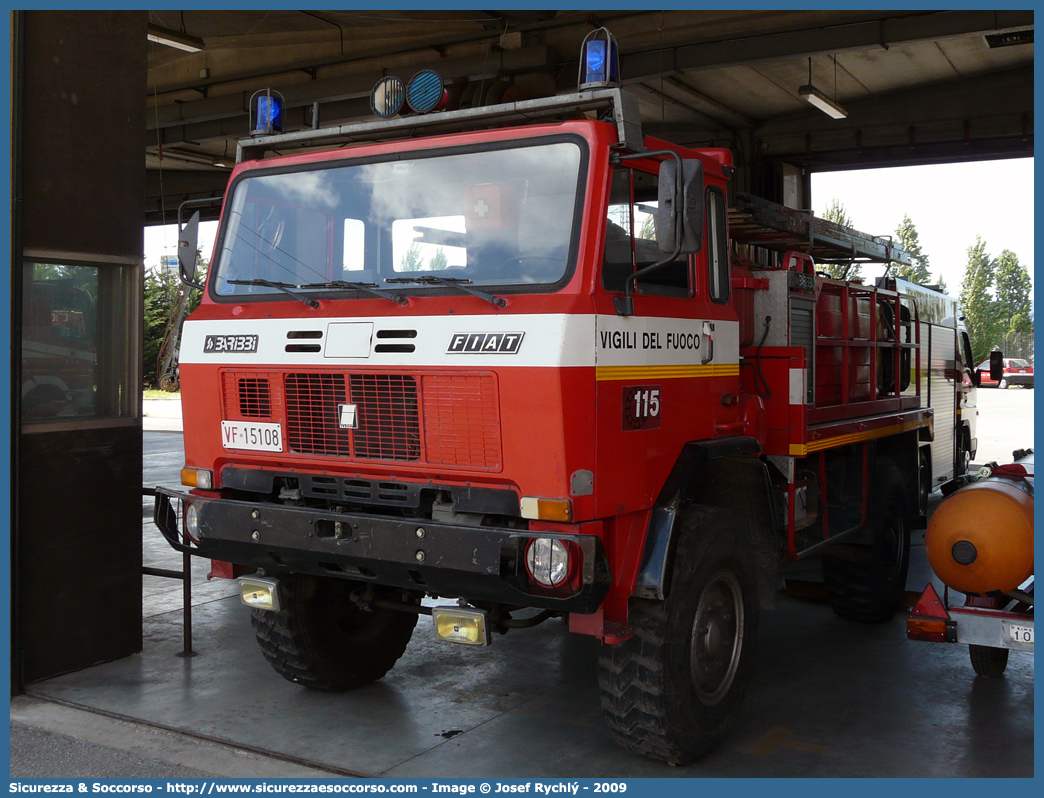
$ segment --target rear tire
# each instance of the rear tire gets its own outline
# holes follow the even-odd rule
[[[364,611],[350,601],[349,594],[361,585],[352,581],[297,574],[280,579],[282,607],[279,611],[252,610],[252,623],[258,643],[265,658],[274,669],[287,680],[314,689],[339,692],[362,686],[383,677],[404,652],[417,622],[417,614],[383,609]]]
[[[635,636],[622,644],[602,646],[599,657],[599,682],[603,717],[617,741],[634,752],[675,764],[685,764],[705,755],[720,743],[739,709],[751,677],[759,610],[756,573],[747,538],[734,518],[718,508],[695,507],[686,514],[674,558],[670,592],[666,601],[631,600],[630,621]]]
[[[969,473],[972,460],[970,448],[971,448],[967,433],[962,433],[960,440],[960,445],[958,453],[958,461],[955,476],[960,476]]]
[[[873,539],[866,561],[853,561],[824,557],[823,562],[824,583],[832,609],[839,617],[857,622],[878,623],[889,620],[901,607],[905,594],[910,554],[910,532],[905,513],[905,490],[902,478],[897,468],[890,463],[879,467],[875,480],[877,492],[871,503],[869,518]]]
[[[1006,669],[1009,653],[1008,649],[974,645],[970,645],[969,650],[971,662],[976,674],[983,677],[994,678],[1001,676]]]

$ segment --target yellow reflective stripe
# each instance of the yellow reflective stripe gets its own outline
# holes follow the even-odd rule
[[[709,365],[647,366],[614,366],[596,367],[596,381],[663,379],[706,377],[733,376],[739,376],[739,364]]]
[[[910,430],[928,426],[928,421],[913,421],[878,429],[836,436],[809,442],[805,444],[790,444],[789,453],[793,456],[803,456],[818,451],[861,442],[891,435]]]

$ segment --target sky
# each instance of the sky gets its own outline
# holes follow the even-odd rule
[[[914,223],[933,278],[941,275],[951,296],[959,295],[968,248],[979,234],[985,240],[987,253],[995,258],[1006,248],[1014,252],[1033,278],[1034,252],[1034,207],[1033,158],[824,173],[812,175],[812,209],[821,217],[832,199],[840,200],[857,230],[876,236],[892,236],[906,213]],[[151,269],[159,265],[161,255],[175,255],[177,236],[174,225],[145,228],[145,265]],[[199,240],[205,257],[210,257],[217,223],[201,223]],[[880,270],[864,266],[864,277],[873,278]]]
[[[941,274],[951,295],[959,295],[969,247],[980,234],[986,244],[986,252],[996,259],[1005,248],[1014,252],[1033,278],[1034,252],[1034,223],[1033,158],[994,161],[823,173],[812,175],[812,209],[820,217],[835,197],[844,207],[855,229],[876,236],[892,236],[906,213],[914,223],[933,278]],[[869,278],[880,273],[864,266],[863,274]]]

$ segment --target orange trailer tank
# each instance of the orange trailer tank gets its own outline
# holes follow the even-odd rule
[[[933,570],[947,586],[964,593],[983,594],[1012,591],[1032,576],[1034,559],[1033,483],[1032,476],[1027,479],[995,477],[964,487],[941,504],[930,520],[925,539],[928,560]]]

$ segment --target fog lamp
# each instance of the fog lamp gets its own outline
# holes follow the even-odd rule
[[[436,109],[442,105],[447,96],[442,78],[434,71],[430,69],[424,69],[412,77],[406,89],[406,102],[409,108],[416,113],[426,113]]]
[[[451,607],[433,607],[432,612],[433,626],[436,638],[442,641],[474,646],[484,646],[490,644],[490,631],[485,611],[471,608]]]
[[[620,86],[619,71],[619,56],[616,40],[605,27],[590,32],[582,43],[580,60],[579,91],[593,89],[615,87]]]
[[[394,76],[385,76],[376,83],[371,91],[370,105],[373,112],[380,117],[387,118],[397,115],[403,107],[406,95],[406,91],[402,80]]]
[[[277,611],[281,608],[278,582],[275,578],[255,576],[243,576],[236,579],[240,592],[240,596],[242,603],[254,609]]]
[[[569,573],[569,553],[567,547],[561,540],[550,538],[535,538],[528,544],[525,560],[528,573],[536,582],[545,587],[557,587],[565,581]]]

